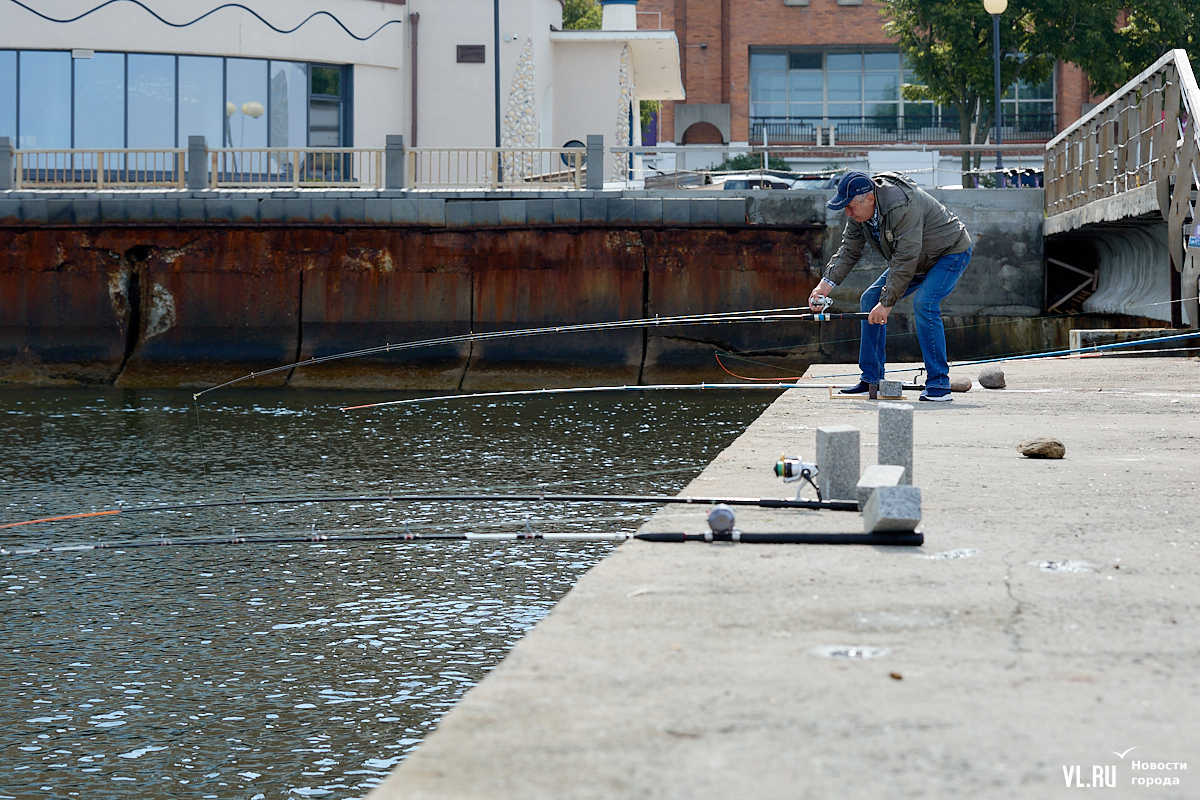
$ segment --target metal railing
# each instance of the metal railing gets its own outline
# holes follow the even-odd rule
[[[928,117],[838,117],[816,118],[750,117],[750,138],[754,141],[761,141],[765,132],[768,142],[778,144],[830,145],[860,143],[945,142],[960,143],[961,134],[957,123],[938,122]],[[1004,142],[1032,142],[1048,140],[1056,134],[1056,114],[1024,114],[1010,117],[1006,115],[1002,133]]]
[[[1200,135],[1195,122],[1200,114],[1200,91],[1185,50],[1170,51],[1046,145],[1046,213],[1049,218],[1106,198],[1113,197],[1154,185],[1159,207],[1171,227],[1172,257],[1176,264],[1182,264],[1182,222],[1196,212],[1190,193],[1198,183]]]
[[[578,148],[411,148],[406,150],[407,163],[406,168],[407,187],[420,189],[439,188],[536,189],[562,188],[581,189],[584,183],[585,150]]]
[[[209,185],[214,188],[290,187],[295,188],[350,187],[380,189],[384,187],[384,150],[371,148],[222,148],[209,150],[210,166]]]
[[[60,188],[183,188],[185,183],[185,149],[32,149],[15,151],[14,189]]]

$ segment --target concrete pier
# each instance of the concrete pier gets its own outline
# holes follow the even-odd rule
[[[1044,798],[1072,795],[1074,785],[1114,782],[1106,797],[1200,797],[1200,605],[1196,419],[1200,410],[1200,362],[1196,359],[1103,359],[1006,363],[1007,390],[973,389],[948,403],[914,403],[914,475],[922,496],[924,547],[625,544],[594,568],[372,795],[372,800],[548,798]],[[862,431],[863,466],[875,463],[877,402],[830,400],[823,391],[789,390],[685,489],[685,493],[783,497],[794,493],[771,474],[780,450],[811,456],[818,425],[850,425]],[[861,531],[856,513],[738,509],[738,527],[747,531]],[[706,509],[674,506],[656,513],[644,530],[703,531]],[[1057,437],[1067,446],[1063,460],[1027,460],[1016,451],[1018,442],[1040,435]],[[826,365],[809,369],[813,377],[856,372]]]

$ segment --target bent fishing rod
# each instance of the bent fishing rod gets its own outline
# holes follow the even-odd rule
[[[868,314],[863,312],[821,312],[805,311],[806,306],[783,308],[646,318],[543,327],[504,331],[476,332],[398,343],[390,343],[362,349],[312,358],[248,374],[196,392],[193,398],[252,379],[288,370],[335,361],[408,350],[479,341],[558,334],[665,326],[711,325],[743,322],[822,321],[867,319]]]
[[[489,502],[558,503],[613,503],[665,505],[680,504],[710,506],[724,504],[728,506],[752,506],[764,508],[849,511],[858,512],[857,501],[821,500],[807,500],[796,498],[704,497],[642,495],[534,494],[509,494],[433,493],[429,494],[407,494],[332,496],[323,495],[287,497],[245,498],[234,500],[217,500],[154,506],[139,506],[34,519],[0,525],[0,530],[36,524],[140,513],[270,505],[300,505],[330,503]]]

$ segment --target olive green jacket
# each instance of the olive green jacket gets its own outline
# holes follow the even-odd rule
[[[892,307],[899,301],[915,276],[925,274],[942,256],[966,252],[973,244],[963,223],[942,204],[901,173],[885,172],[873,177],[877,207],[881,217],[879,246],[871,237],[865,224],[848,220],[843,232],[841,245],[828,264],[825,275],[827,280],[835,285],[841,283],[862,257],[864,243],[869,243],[888,263],[888,277],[878,302],[885,307]]]

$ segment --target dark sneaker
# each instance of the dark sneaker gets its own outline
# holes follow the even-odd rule
[[[939,388],[927,387],[919,397],[920,401],[945,402],[949,402],[953,400],[950,388]]]
[[[854,386],[844,388],[839,390],[839,394],[850,395],[869,394],[870,390],[870,385],[865,382],[861,381]]]

